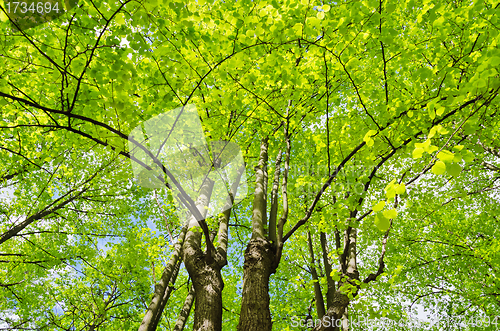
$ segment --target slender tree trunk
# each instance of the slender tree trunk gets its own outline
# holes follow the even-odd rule
[[[181,260],[179,259],[167,287],[161,300],[160,303],[159,307],[156,312],[154,316],[153,322],[150,328],[150,330],[156,330],[157,327],[159,323],[164,310],[167,304],[174,287],[175,282],[176,282],[181,263]]]
[[[322,323],[313,329],[315,331],[334,331],[343,330],[343,323],[347,318],[347,308],[350,302],[349,297],[338,289],[333,293],[332,303],[328,308],[325,315],[322,320]],[[344,253],[341,255],[340,260],[343,276],[347,276],[347,282],[352,283],[353,280],[359,280],[359,273],[357,269],[357,263],[356,259],[357,255],[357,228],[348,227],[345,232],[344,237]],[[340,288],[343,283],[339,282],[338,287]],[[352,295],[356,296],[357,292]]]
[[[155,292],[147,311],[139,328],[139,331],[152,331],[156,330],[158,322],[170,295],[171,289],[170,284],[174,284],[180,264],[180,257],[182,254],[182,248],[187,230],[187,225],[183,229],[175,246],[173,255],[165,268],[159,283],[155,285]]]
[[[332,269],[330,261],[328,255],[329,251],[328,250],[326,234],[324,232],[320,232],[320,237],[322,252],[323,259],[327,281],[327,291],[326,295],[327,307],[331,306],[333,303],[333,295],[335,291],[335,282],[331,275]]]
[[[313,247],[312,243],[312,239],[310,231],[308,231],[308,245],[310,257],[311,265],[310,267],[311,271],[312,278],[314,282],[314,289],[316,309],[317,313],[317,316],[320,320],[325,314],[325,309],[323,296],[320,285],[317,272],[315,265],[316,264]]]
[[[190,290],[191,291],[189,291],[185,301],[183,307],[180,312],[178,318],[174,327],[174,331],[181,331],[183,330],[190,313],[195,296],[195,291],[193,286],[192,285]]]

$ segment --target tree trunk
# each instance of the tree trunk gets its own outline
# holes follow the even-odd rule
[[[195,253],[186,258],[186,267],[193,281],[193,285],[195,293],[195,309],[193,330],[200,331],[220,331],[222,328],[222,291],[224,286],[219,267],[213,259],[211,264],[206,262],[204,254]]]
[[[339,331],[342,324],[342,318],[348,306],[350,301],[348,297],[344,294],[339,291],[336,291],[333,296],[333,305],[329,307],[325,315],[321,320],[321,323],[312,330],[317,331]]]
[[[174,331],[181,331],[183,330],[190,313],[194,299],[195,295],[194,288],[192,285],[190,290],[191,291],[189,291],[182,309],[181,310],[179,314],[179,316],[174,327]]]
[[[275,253],[270,242],[264,239],[257,238],[250,241],[245,252],[245,257],[243,281],[242,303],[237,331],[272,331],[272,323],[269,306],[270,299],[269,296],[269,277],[274,271],[272,267],[274,262]]]
[[[171,292],[172,287],[175,281],[180,264],[179,259],[182,253],[182,245],[183,245],[187,230],[187,226],[185,226],[181,232],[178,240],[174,247],[174,252],[170,260],[164,270],[161,278],[158,284],[155,285],[155,292],[147,311],[139,328],[139,331],[152,331],[156,330],[159,321],[164,308],[165,307]]]
[[[222,267],[227,264],[228,223],[231,212],[231,207],[234,201],[241,178],[246,166],[243,163],[238,170],[238,174],[233,182],[224,211],[219,218],[218,245],[217,250],[210,250],[210,254],[202,250],[201,244],[202,232],[195,218],[191,218],[189,227],[190,231],[187,233],[186,237],[183,257],[186,268],[193,282],[195,301],[194,323],[193,330],[198,331],[218,331],[222,329],[222,292],[224,285],[221,273]],[[201,189],[197,203],[197,207],[202,215],[206,215],[206,211],[205,206],[208,206],[214,183],[210,179]],[[213,237],[208,239],[212,241]]]
[[[334,292],[332,304],[328,308],[326,313],[322,320],[322,323],[313,329],[315,331],[335,331],[342,330],[342,323],[347,317],[347,308],[350,302],[350,298],[338,289]],[[359,273],[357,267],[357,228],[349,227],[345,230],[344,237],[344,253],[341,255],[340,260],[343,277],[347,277],[346,281],[353,284],[353,280],[359,280]],[[339,289],[345,282],[339,282],[338,287]],[[356,297],[357,291],[353,293],[353,297]]]
[[[183,259],[187,270],[193,282],[195,293],[195,304],[194,323],[193,330],[198,331],[219,331],[222,327],[222,297],[223,281],[220,272],[220,267],[215,259],[203,252],[201,245],[202,232],[198,222],[194,216],[191,216],[189,223],[189,230],[186,237],[183,253]],[[205,206],[208,206],[214,183],[214,182],[208,178],[200,190],[200,195],[196,203],[198,209],[204,217],[206,214]]]
[[[331,275],[332,269],[331,264],[329,260],[326,234],[322,231],[320,234],[320,239],[323,259],[327,281],[327,291],[326,295],[327,307],[331,306],[333,303],[333,296],[335,292],[335,282]]]
[[[255,167],[256,175],[256,181],[253,205],[252,224],[252,238],[248,244],[245,253],[242,298],[242,302],[239,322],[237,330],[242,331],[270,331],[272,328],[272,323],[269,305],[270,300],[269,295],[269,277],[275,270],[275,247],[268,239],[264,230],[267,222],[267,207],[266,209],[267,186],[268,138],[261,139],[261,147],[258,165]]]
[[[323,296],[317,272],[315,265],[316,264],[312,242],[311,234],[308,230],[308,245],[311,263],[310,267],[312,278],[314,282],[314,288],[315,300],[317,316],[320,320],[325,314],[325,309]]]

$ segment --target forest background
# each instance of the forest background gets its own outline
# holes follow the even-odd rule
[[[349,325],[348,321],[386,321],[388,330],[497,330],[500,322],[500,275],[499,202],[500,156],[498,105],[500,50],[499,1],[392,1],[204,1],[83,1],[58,6],[70,9],[65,13],[10,12],[12,3],[4,0],[1,4],[0,61],[0,329],[5,330],[329,330],[370,330],[371,325]],[[248,193],[239,204],[228,203],[225,212],[204,218],[214,183],[206,179],[190,193],[176,181],[171,164],[143,148],[150,159],[137,159],[129,142],[133,129],[170,111],[195,106],[206,142],[225,141],[238,145],[246,168],[227,188],[229,198],[245,187]],[[177,213],[176,196],[189,206],[193,216],[187,224]],[[142,185],[133,170],[139,164],[155,185]],[[212,169],[208,151],[203,160]],[[328,320],[340,327],[327,327]]]

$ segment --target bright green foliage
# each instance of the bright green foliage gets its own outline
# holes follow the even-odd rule
[[[380,231],[386,231],[389,229],[390,225],[390,221],[386,215],[386,213],[383,213],[383,215],[378,214],[375,216],[375,220],[374,222],[377,227]]]
[[[445,163],[441,161],[437,161],[432,167],[432,172],[437,175],[441,175],[445,173],[446,169],[446,165]]]
[[[182,105],[196,104],[207,140],[230,140],[238,143],[244,153],[251,191],[260,139],[269,135],[269,194],[278,150],[285,151],[284,126],[291,132],[290,174],[288,180],[289,217],[285,233],[303,217],[330,176],[334,177],[311,212],[311,217],[285,244],[281,263],[270,284],[271,308],[275,330],[287,330],[292,316],[306,317],[314,295],[306,244],[306,227],[317,237],[321,230],[327,234],[331,264],[335,270],[344,246],[336,247],[336,230],[341,237],[349,227],[358,229],[357,248],[358,269],[362,278],[378,269],[382,239],[387,234],[385,273],[363,286],[349,308],[352,316],[386,317],[397,320],[406,316],[408,303],[415,300],[429,308],[434,304],[429,288],[440,294],[439,303],[452,303],[450,308],[440,308],[439,313],[498,316],[499,256],[498,230],[499,126],[498,102],[500,51],[498,1],[264,1],[82,1],[71,12],[51,22],[18,33],[2,22],[0,33],[0,236],[32,215],[35,220],[0,245],[0,318],[10,318],[9,326],[24,322],[35,329],[62,330],[100,325],[103,330],[133,330],[139,325],[162,270],[171,253],[169,230],[175,238],[181,226],[167,192],[142,189],[133,181],[127,142],[129,132],[144,121]],[[229,264],[224,269],[224,330],[234,330],[238,322],[244,249],[248,241],[252,199],[247,198],[232,211],[229,239]],[[187,292],[187,272],[182,269],[159,329],[168,331],[173,324]],[[326,276],[322,269],[318,280],[325,292]],[[314,250],[319,261],[321,247],[315,239]],[[215,231],[217,219],[207,222]],[[116,240],[105,249],[102,242]],[[340,270],[332,275],[340,281]],[[148,231],[155,224],[157,234]]]

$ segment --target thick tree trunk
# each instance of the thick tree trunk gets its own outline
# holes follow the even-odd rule
[[[237,331],[272,331],[272,323],[269,306],[269,277],[274,271],[272,267],[274,262],[275,253],[270,242],[264,239],[257,238],[250,241],[245,252],[245,257],[243,283],[242,303]]]
[[[183,251],[183,259],[187,270],[193,282],[195,293],[195,304],[194,323],[193,330],[198,331],[219,331],[222,327],[222,297],[223,281],[220,272],[220,268],[215,259],[204,253],[201,246],[202,232],[197,220],[193,215],[189,222],[189,230],[187,234]],[[208,206],[214,183],[208,178],[207,181],[200,190],[200,195],[196,203],[197,207],[202,215],[206,215],[206,211],[205,206]]]
[[[348,297],[344,294],[339,291],[336,291],[333,296],[333,305],[329,307],[325,315],[321,320],[321,323],[312,330],[317,331],[336,331],[340,330],[342,323],[342,318],[348,306],[350,301]]]
[[[193,330],[200,331],[220,331],[222,328],[222,291],[224,286],[220,271],[220,268],[214,260],[211,264],[207,263],[203,254],[194,253],[192,255],[188,253],[189,257],[185,259],[186,263],[186,267],[192,279],[195,293],[195,309]]]

